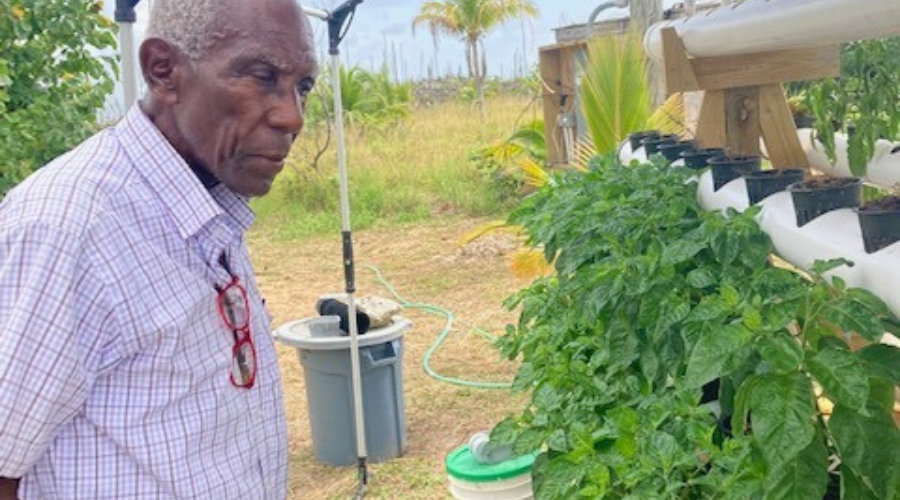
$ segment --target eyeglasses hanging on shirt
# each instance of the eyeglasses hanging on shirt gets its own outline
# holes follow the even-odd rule
[[[220,263],[227,272],[231,278],[229,283],[223,287],[216,285],[218,310],[225,324],[232,332],[234,341],[230,374],[230,381],[235,387],[248,389],[252,388],[255,382],[257,371],[257,356],[250,329],[250,310],[248,296],[245,288],[241,283],[237,275],[231,272],[226,256],[222,254],[220,258]]]

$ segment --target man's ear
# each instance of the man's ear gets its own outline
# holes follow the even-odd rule
[[[167,104],[174,104],[178,102],[179,96],[180,80],[183,75],[184,59],[179,50],[166,41],[156,38],[148,38],[140,45],[139,58],[144,79],[149,91],[155,99]]]

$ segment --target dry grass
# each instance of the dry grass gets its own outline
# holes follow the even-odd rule
[[[476,325],[498,334],[515,316],[501,307],[502,300],[528,283],[513,277],[507,266],[506,253],[516,245],[505,236],[493,237],[460,249],[456,243],[457,238],[485,220],[444,220],[384,229],[360,231],[355,236],[358,296],[374,295],[391,296],[365,265],[377,266],[405,300],[436,305],[453,311],[459,322],[432,361],[433,368],[444,375],[487,381],[510,381],[516,366],[501,359],[485,339],[469,332]],[[512,411],[519,410],[525,400],[504,390],[483,390],[452,385],[431,379],[421,367],[422,356],[444,326],[443,318],[413,310],[403,312],[415,325],[404,336],[405,357],[403,363],[408,450],[403,457],[370,466],[371,479],[367,499],[450,499],[443,464],[444,456],[475,432],[488,429]],[[274,316],[274,325],[313,315],[313,305],[320,294],[343,291],[339,236],[331,235],[287,243],[261,228],[251,233],[250,245],[261,287]],[[350,499],[355,491],[356,467],[337,468],[319,464],[313,457],[302,368],[292,347],[278,346],[285,387],[290,441],[290,499],[300,500]]]
[[[488,101],[488,118],[482,123],[469,103],[449,102],[427,108],[417,108],[405,122],[378,131],[349,129],[347,135],[347,157],[355,228],[364,228],[427,220],[436,216],[485,216],[502,212],[509,208],[496,194],[495,187],[468,159],[473,152],[512,134],[518,124],[535,118],[539,110],[535,101],[523,96],[499,96]],[[335,149],[333,139],[330,150],[318,162],[318,171],[308,165],[315,154],[315,130],[307,130],[300,136],[290,158],[291,167],[278,178],[271,194],[254,201],[254,208],[260,216],[259,223],[267,227],[275,237],[286,239],[333,232],[338,229],[338,197]]]

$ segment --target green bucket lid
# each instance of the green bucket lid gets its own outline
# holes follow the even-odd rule
[[[492,464],[483,464],[477,461],[471,452],[468,445],[464,445],[450,452],[445,459],[446,469],[449,474],[455,478],[473,482],[491,482],[511,478],[529,472],[535,459],[535,454],[522,455],[503,462]]]

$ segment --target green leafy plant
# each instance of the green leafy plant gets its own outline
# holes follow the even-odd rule
[[[62,0],[0,0],[0,166],[0,194],[4,193],[28,174],[84,139],[96,130],[96,114],[112,90],[115,71],[115,56],[111,54],[116,45],[114,23],[102,15],[100,2],[77,2]]]
[[[372,73],[358,66],[350,68],[340,67],[340,78],[342,104],[345,121],[359,130],[376,129],[392,125],[408,117],[412,101],[412,85],[408,83],[393,83],[386,69]],[[333,90],[329,84],[330,76],[326,74],[320,77],[321,84],[315,87],[316,98],[311,100],[307,115],[312,125],[319,124],[333,117]]]
[[[507,200],[521,196],[523,189],[543,185],[548,175],[543,166],[546,162],[547,153],[543,122],[539,119],[525,124],[518,128],[508,137],[476,151],[470,156],[470,160],[475,166],[495,187],[499,198]]]
[[[821,80],[811,84],[807,90],[807,105],[815,117],[815,129],[819,140],[823,143],[827,155],[833,163],[836,159],[834,132],[845,132],[848,136],[848,157],[850,169],[854,175],[861,176],[865,174],[867,164],[874,154],[876,141],[880,139],[895,140],[900,139],[900,49],[900,37],[846,43],[841,50],[841,73],[839,77]]]
[[[647,70],[643,47],[640,37],[633,32],[622,35],[594,37],[589,43],[586,60],[582,66],[583,76],[580,100],[587,127],[587,131],[595,151],[604,154],[614,151],[629,134],[644,129],[653,129],[681,135],[685,134],[683,100],[681,94],[674,94],[655,110],[651,108],[650,90],[647,81]]]
[[[586,121],[591,138],[597,150],[603,153],[613,151],[627,134],[640,129],[650,116],[651,104],[649,89],[646,83],[647,73],[643,50],[639,37],[633,33],[623,35],[594,37],[589,44],[587,61],[583,68],[582,97]]]
[[[846,499],[896,500],[900,485],[900,433],[892,419],[893,390],[899,382],[900,351],[878,344],[851,352],[844,338],[849,332],[874,341],[886,330],[896,331],[895,320],[884,304],[864,290],[849,289],[838,279],[826,280],[827,265],[817,266],[811,279],[770,263],[772,244],[756,223],[757,208],[743,212],[707,212],[698,207],[692,172],[655,163],[625,167],[605,158],[586,173],[561,173],[513,212],[510,222],[521,225],[557,270],[509,299],[508,307],[521,307],[520,320],[497,342],[505,356],[522,359],[514,388],[532,393],[528,407],[496,426],[492,438],[510,444],[519,452],[542,451],[534,468],[536,499],[715,499],[822,500],[834,463]],[[835,404],[830,417],[815,404],[817,389]],[[716,408],[700,405],[701,396],[715,386]]]

